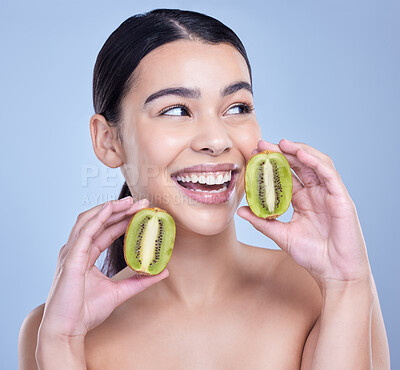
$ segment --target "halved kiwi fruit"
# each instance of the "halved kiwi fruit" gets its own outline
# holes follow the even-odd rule
[[[132,218],[125,232],[124,245],[124,255],[127,265],[141,275],[154,275],[158,274],[165,269],[170,259],[174,245],[176,230],[174,219],[165,211],[159,208],[146,208],[138,211]]]
[[[245,174],[245,184],[246,198],[252,212],[259,217],[269,219],[275,219],[284,213],[288,208],[291,202],[293,185],[292,180],[292,176],[290,166],[286,158],[279,152],[265,151],[252,156],[247,164]]]

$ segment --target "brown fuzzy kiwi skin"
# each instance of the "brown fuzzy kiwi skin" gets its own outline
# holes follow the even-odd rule
[[[148,208],[143,208],[137,211],[132,217],[126,229],[124,239],[124,257],[125,261],[127,261],[126,254],[126,240],[127,232],[137,212],[144,210],[150,210],[158,212],[163,212],[168,213],[168,212],[162,209],[157,207],[152,208],[150,207],[146,207]],[[142,275],[149,276],[153,276],[157,275],[162,272],[165,268],[162,270],[157,274],[151,274],[146,272],[133,269],[132,267],[127,264],[127,266],[137,273],[137,274]],[[171,215],[170,216],[173,218]]]
[[[250,157],[246,165],[245,171],[247,170],[247,166],[252,158],[257,155],[262,154],[278,153],[282,154],[282,153],[274,151],[264,150],[266,151],[264,151],[257,153]],[[281,215],[270,215],[272,216],[268,216],[264,219],[270,220],[274,220],[276,219]],[[247,197],[247,192],[246,191],[246,200],[249,205],[248,195]],[[247,177],[244,177],[245,188],[246,190],[246,182],[245,178]]]

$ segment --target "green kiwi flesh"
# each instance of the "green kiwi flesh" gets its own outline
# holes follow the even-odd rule
[[[124,255],[127,265],[140,274],[145,275],[155,275],[160,273],[167,265],[170,259],[174,245],[176,229],[174,220],[171,215],[159,208],[146,208],[137,212],[131,220],[125,232],[124,245]]]
[[[290,166],[286,158],[280,152],[274,152],[266,151],[257,154],[251,157],[246,167],[245,176],[245,188],[247,201],[253,213],[261,218],[274,219],[285,213],[291,203],[293,185],[292,180],[292,176]]]

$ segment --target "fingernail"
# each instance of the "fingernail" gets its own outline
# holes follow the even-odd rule
[[[285,138],[283,139],[286,141],[292,143],[292,141]]]
[[[126,196],[128,197],[121,198],[120,201],[125,201],[129,200],[129,201],[133,200],[131,196]]]
[[[147,202],[147,199],[142,199],[138,201],[138,204],[143,205],[147,204],[148,200]]]

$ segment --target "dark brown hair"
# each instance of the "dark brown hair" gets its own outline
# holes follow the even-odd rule
[[[252,76],[251,69],[245,48],[236,34],[228,27],[216,19],[201,13],[186,10],[172,9],[155,9],[146,13],[134,15],[123,22],[108,38],[98,54],[94,68],[93,79],[93,101],[95,113],[103,115],[111,127],[116,127],[118,136],[122,143],[121,130],[122,113],[121,108],[121,103],[134,84],[136,76],[133,72],[145,55],[160,46],[180,39],[197,40],[210,44],[229,43],[239,51],[247,64],[252,85]],[[110,245],[107,251],[101,271],[110,277],[126,267],[123,252],[124,233]],[[125,181],[118,199],[131,195],[129,188]]]

